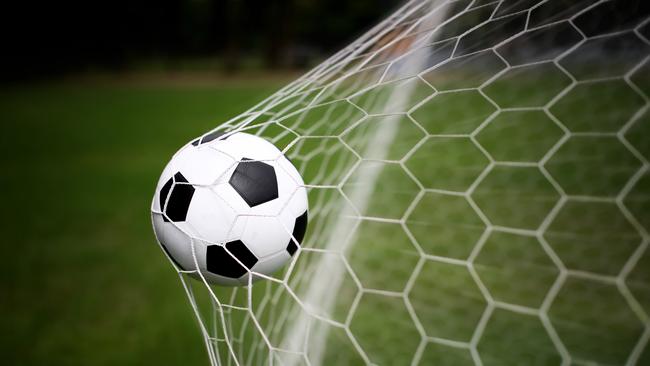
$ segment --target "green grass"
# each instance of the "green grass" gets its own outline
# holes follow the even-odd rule
[[[155,243],[149,220],[149,205],[158,176],[168,158],[183,143],[241,112],[280,86],[279,81],[250,81],[214,86],[60,83],[9,88],[0,91],[0,116],[4,133],[0,134],[2,254],[0,308],[3,317],[0,344],[4,365],[78,365],[206,364],[203,342],[177,276]],[[484,242],[472,265],[495,301],[538,310],[560,272],[543,248],[546,241],[570,269],[615,276],[643,240],[638,231],[614,203],[571,201],[561,209],[541,239],[523,234],[538,229],[561,195],[536,167],[501,165],[480,176],[488,163],[485,150],[500,162],[537,163],[563,135],[549,117],[538,112],[509,112],[498,116],[477,138],[482,150],[466,136],[496,110],[479,93],[466,91],[437,95],[412,115],[424,130],[437,136],[429,137],[408,119],[370,118],[342,136],[344,141],[362,154],[368,143],[363,139],[384,123],[400,123],[398,141],[388,152],[388,160],[405,159],[406,172],[398,163],[363,162],[361,166],[382,166],[372,202],[361,212],[364,216],[404,220],[404,225],[363,219],[356,228],[356,243],[331,262],[347,260],[353,273],[345,273],[335,305],[320,315],[348,325],[349,334],[338,328],[329,329],[325,364],[360,364],[350,333],[374,363],[383,364],[409,364],[423,336],[458,342],[470,342],[482,317],[487,321],[477,351],[485,365],[557,364],[560,358],[540,318],[500,308],[485,314],[486,300],[465,264],[480,239]],[[621,365],[634,346],[644,327],[614,284],[570,275],[548,311],[551,322],[573,358]],[[614,136],[573,138],[545,164],[552,177],[570,194],[612,197],[642,165]],[[338,184],[357,158],[336,139],[310,140],[288,152],[310,184]],[[317,248],[339,213],[322,210],[340,198],[340,192],[330,189],[310,190],[310,224],[304,246]],[[275,284],[259,282],[253,293],[256,315],[273,343],[281,341],[284,329],[275,329],[279,315],[296,304],[286,292],[262,309],[260,299],[281,289]],[[473,362],[469,350],[429,341],[420,353],[423,364],[465,365]],[[650,313],[650,254],[646,251],[625,282],[643,310]],[[648,173],[628,193],[623,203],[646,230],[650,229]],[[509,107],[546,102],[548,95],[535,95],[519,101],[509,88],[513,73],[486,93]],[[257,363],[269,354],[262,348],[256,352],[248,347],[262,343],[250,319],[238,354]],[[566,123],[585,117],[583,99],[570,94],[555,116]],[[334,115],[342,121],[324,124],[310,133],[337,134],[361,116],[346,114],[350,106],[343,103]],[[625,136],[643,154],[647,154],[648,111]],[[323,253],[302,252],[296,264],[298,276],[317,264]],[[630,104],[605,94],[610,112],[619,117],[629,114]],[[295,130],[305,134],[323,114],[314,112],[313,120],[285,122]],[[485,233],[487,226],[474,207],[478,207],[492,224],[516,230]],[[341,190],[347,194],[367,178],[353,173]],[[231,329],[237,334],[247,314],[233,310]],[[448,191],[463,192],[481,177],[470,201]],[[290,276],[291,286],[309,286],[308,277]],[[391,291],[393,296],[371,292],[360,293],[354,278],[366,289]],[[245,307],[244,293],[239,291],[235,303]],[[595,127],[610,131],[613,123],[602,123]],[[305,162],[298,156],[321,151]],[[328,326],[325,322],[312,322],[312,329]],[[597,104],[600,93],[591,93],[590,101]],[[432,191],[423,193],[413,179]],[[455,264],[431,259],[444,256]],[[416,248],[431,257],[423,259]],[[232,290],[218,290],[224,297]],[[400,296],[408,287],[407,300]],[[357,311],[348,319],[352,305]]]

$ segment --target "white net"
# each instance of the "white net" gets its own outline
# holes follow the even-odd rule
[[[650,12],[646,1],[550,0],[424,0],[409,2],[349,46],[247,112],[217,128],[224,131],[240,130],[266,137],[280,148],[302,173],[309,193],[310,221],[305,239],[289,266],[269,279],[239,288],[215,287],[179,274],[198,317],[212,365],[275,365],[440,364],[445,365],[650,364],[650,252],[648,245],[650,226]]]

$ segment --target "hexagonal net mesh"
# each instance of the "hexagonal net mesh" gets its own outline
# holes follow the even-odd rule
[[[650,252],[648,245],[650,226],[650,13],[646,1],[552,0],[424,0],[409,2],[343,50],[253,108],[215,129],[222,131],[245,131],[271,140],[299,168],[308,189],[310,221],[304,241],[288,267],[270,278],[236,288],[215,287],[179,273],[201,325],[211,362],[216,365],[277,365],[436,364],[451,365],[650,364]]]

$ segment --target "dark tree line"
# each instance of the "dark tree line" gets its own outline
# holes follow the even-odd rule
[[[351,40],[399,5],[399,0],[356,0],[352,1],[298,0],[104,0],[63,1],[23,1],[2,5],[0,16],[4,65],[2,72],[3,79],[20,79],[55,75],[89,69],[122,70],[141,60],[160,60],[173,66],[175,60],[190,57],[220,57],[228,69],[237,69],[244,57],[257,57],[268,67],[300,67],[311,57],[329,53]]]

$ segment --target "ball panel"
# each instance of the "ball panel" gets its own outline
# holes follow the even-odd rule
[[[179,172],[174,175],[174,183],[169,194],[169,197],[163,211],[166,213],[165,222],[168,219],[175,222],[180,222],[185,221],[190,204],[195,191],[194,187],[188,183],[186,178]]]
[[[297,251],[305,235],[308,221],[308,213],[306,210],[304,213],[295,219],[295,223],[293,228],[292,237],[287,245],[286,250],[291,256]]]
[[[250,216],[241,239],[258,258],[263,258],[277,253],[284,250],[290,237],[290,232],[293,228],[293,222],[290,223],[291,227],[287,227],[275,217],[265,216]]]
[[[189,145],[184,148],[175,156],[174,161],[176,170],[182,172],[189,182],[196,185],[210,185],[219,183],[227,179],[228,172],[238,163],[225,154],[212,148],[211,145],[201,145],[197,147]]]
[[[256,273],[260,273],[265,275],[270,276],[284,266],[292,257],[284,250],[274,255],[260,260],[251,270]],[[254,275],[253,279],[256,280],[261,277]]]
[[[225,246],[229,253],[236,258],[248,269],[252,268],[258,260],[258,259],[248,248],[243,242],[239,240],[228,242]]]
[[[164,245],[173,258],[186,270],[197,270],[192,254],[192,239],[186,234],[170,223],[165,225],[165,240]]]
[[[223,243],[240,237],[243,230],[244,222],[237,223],[237,214],[234,209],[215,192],[210,187],[197,187],[189,208],[186,220],[191,223],[194,232],[198,238],[211,244]]]
[[[167,181],[160,190],[159,193],[159,202],[160,212],[164,208],[168,197],[169,192],[174,182],[173,178],[169,178]],[[166,217],[165,220],[167,220]]]
[[[282,155],[277,160],[277,166],[281,169],[288,174],[297,186],[303,186],[305,185],[301,175],[296,168],[286,156]]]
[[[294,193],[290,198],[288,203],[282,212],[282,216],[287,215],[291,217],[291,222],[297,217],[303,214],[307,210],[308,206],[308,199],[307,190],[303,187],[297,187]]]
[[[238,240],[229,242],[225,246],[215,245],[209,245],[206,250],[206,267],[209,272],[229,278],[238,278],[242,276],[257,263],[258,259],[250,251],[242,241]]]
[[[292,257],[299,248],[297,244],[295,243],[293,239],[290,239],[290,240],[286,248],[286,250],[289,254]]]
[[[220,197],[222,201],[226,203],[231,209],[239,215],[245,215],[250,213],[251,209],[249,205],[243,200],[239,194],[228,182],[212,187],[212,191]]]
[[[298,186],[290,176],[282,169],[277,166],[277,162],[269,162],[270,165],[274,166],[275,170],[278,189],[278,198],[252,208],[251,213],[257,215],[276,216],[280,215],[287,205],[290,204],[297,191],[304,188]],[[291,224],[292,224],[294,217],[305,211],[303,209],[290,219]],[[292,225],[289,226],[289,232],[291,229]]]
[[[307,225],[307,205],[307,195],[305,187],[298,187],[296,191],[289,201],[288,205],[284,208],[279,217],[282,222],[292,233],[292,237],[287,241],[285,249],[292,256],[298,249],[304,237]]]
[[[296,218],[295,223],[293,230],[292,237],[300,244],[304,238],[306,232],[308,221],[308,213],[306,210],[303,214]]]
[[[191,240],[189,236],[177,228],[174,223],[164,222],[162,214],[153,214],[152,219],[156,236],[163,249],[177,266],[183,270],[195,270],[196,268],[191,249]]]
[[[202,277],[210,283],[226,286],[240,286],[239,279],[235,278],[229,278],[212,273],[207,270],[207,248],[210,244],[197,239],[194,240],[195,246],[195,250],[196,260],[199,266],[200,273],[197,271],[189,274],[191,277],[198,280],[202,280]]]
[[[277,178],[273,166],[259,161],[249,161],[250,159],[245,158],[238,164],[230,178],[229,183],[249,205],[251,208],[278,198],[278,189]]]

